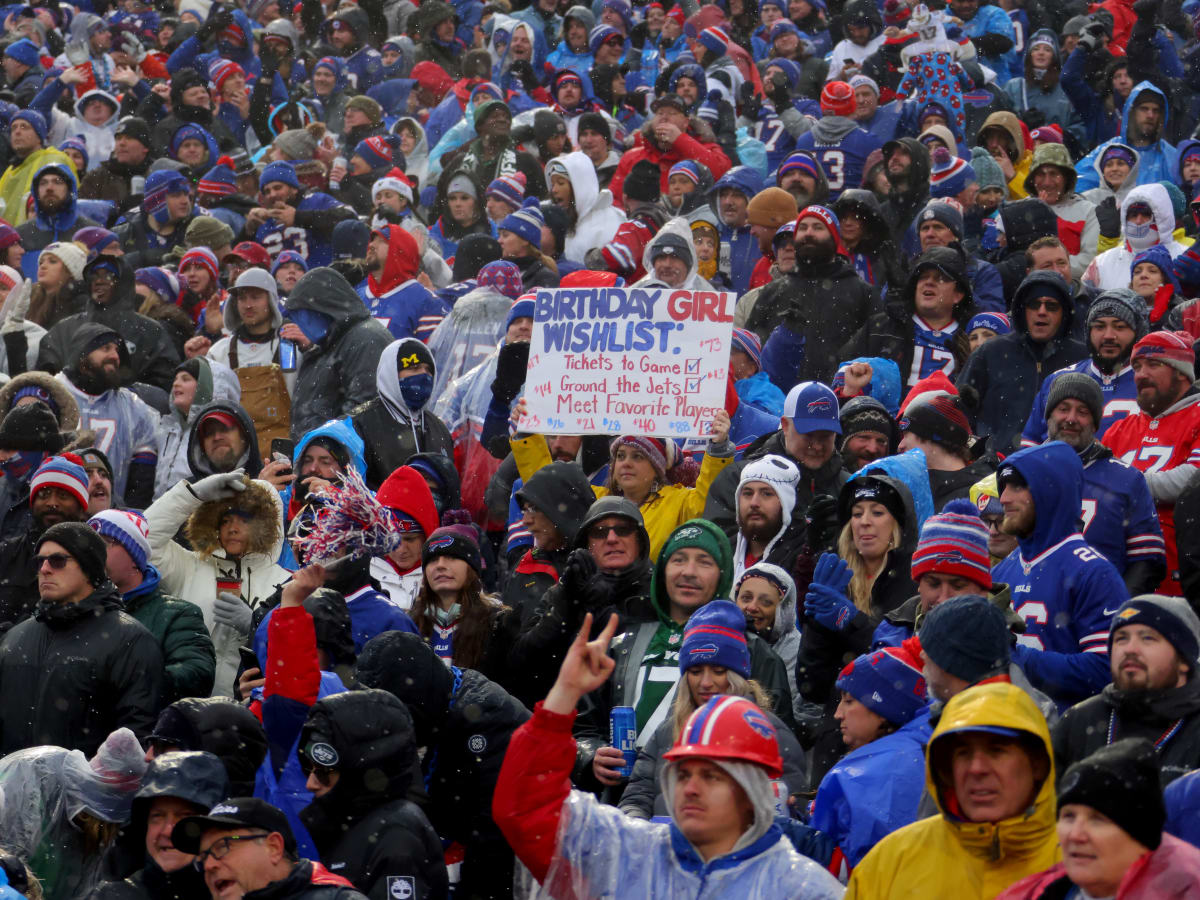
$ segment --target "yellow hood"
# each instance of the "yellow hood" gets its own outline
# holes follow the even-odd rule
[[[931,738],[926,755],[926,784],[944,819],[966,851],[992,861],[1037,854],[1043,850],[1047,842],[1055,843],[1056,800],[1054,791],[1055,777],[1051,740],[1044,717],[1028,694],[1010,683],[992,683],[971,688],[957,695],[947,703]],[[1023,813],[995,824],[966,822],[953,815],[947,808],[954,805],[951,797],[944,795],[942,786],[950,781],[947,762],[938,751],[939,743],[951,732],[982,726],[995,726],[1024,732],[1036,738],[1044,749],[1049,768],[1032,805]],[[945,769],[942,779],[935,777],[935,767]]]

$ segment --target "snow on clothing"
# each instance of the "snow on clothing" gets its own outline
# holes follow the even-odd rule
[[[1097,693],[1110,679],[1107,640],[1111,615],[1130,596],[1118,571],[1085,540],[1078,530],[1082,500],[1083,470],[1078,453],[1065,443],[1057,441],[1019,451],[1006,458],[1003,465],[1013,467],[1028,484],[1037,514],[1032,534],[1019,539],[1018,548],[993,569],[993,579],[1010,585],[1015,613],[1026,621],[1026,629],[1013,649],[1013,658],[1036,687],[1050,695],[1063,708]]]
[[[1014,111],[1021,115],[1031,110],[1039,111],[1043,114],[1045,122],[1059,125],[1063,131],[1070,133],[1085,146],[1087,139],[1085,122],[1057,78],[1052,88],[1048,91],[1040,84],[1027,79],[1022,75],[1011,79],[1003,85],[1003,92]]]
[[[721,471],[733,460],[733,445],[726,441],[724,446],[709,445],[703,457],[695,486],[690,488],[675,484],[667,484],[648,496],[639,508],[650,540],[649,558],[654,562],[670,534],[680,525],[702,515],[710,486]],[[512,440],[511,444],[521,479],[526,483],[535,472],[552,462],[548,447],[541,434]],[[597,498],[608,496],[611,491],[606,487],[593,487]]]
[[[32,151],[20,162],[14,159],[0,176],[0,216],[14,227],[18,227],[26,222],[28,215],[26,201],[30,194],[34,175],[47,165],[56,164],[67,166],[74,174],[74,165],[66,154],[52,146]],[[664,189],[666,180],[664,171]]]
[[[797,657],[801,641],[800,631],[797,626],[797,594],[794,583],[776,606],[774,623],[770,632],[759,635],[784,662],[793,701],[793,712],[798,721],[804,701],[797,688],[795,672]],[[771,573],[791,574],[772,563],[760,561],[744,572],[734,585],[734,594],[742,580],[760,570]],[[775,574],[776,581],[783,581]]]
[[[246,411],[238,403],[222,400],[216,400],[202,407],[189,426],[189,433],[187,439],[187,456],[190,469],[190,476],[188,480],[193,482],[206,476],[220,472],[204,452],[198,433],[198,422],[212,412],[219,412],[233,418],[247,438],[247,447],[233,468],[242,468],[250,478],[257,477],[262,468],[262,459],[256,438],[254,425]]]
[[[665,900],[706,896],[785,896],[821,900],[841,897],[843,888],[815,862],[799,855],[774,824],[774,809],[764,792],[748,791],[754,805],[754,822],[729,854],[705,862],[672,821],[670,825],[641,822],[599,802],[594,796],[571,788],[569,776],[577,752],[571,731],[575,716],[550,713],[539,703],[532,719],[514,732],[496,787],[493,808],[499,828],[549,896],[651,896]]]
[[[318,191],[304,191],[292,204],[296,210],[293,225],[287,226],[277,219],[269,219],[256,229],[254,240],[263,246],[274,259],[284,250],[294,251],[306,259],[310,270],[327,265],[333,260],[332,232],[338,222],[356,217],[353,209],[325,193]]]
[[[388,254],[379,278],[373,272],[358,286],[357,292],[376,321],[385,326],[394,338],[416,337],[426,341],[449,310],[447,305],[416,280],[420,268],[415,239],[400,226],[392,225],[389,230]]]
[[[1129,191],[1125,196],[1120,208],[1121,223],[1125,224],[1129,208],[1133,203],[1143,203],[1149,206],[1152,214],[1152,224],[1156,230],[1157,240],[1149,243],[1141,242],[1135,248],[1126,237],[1118,246],[1105,251],[1094,258],[1082,276],[1082,281],[1085,287],[1099,291],[1129,287],[1133,260],[1138,253],[1155,243],[1164,246],[1173,260],[1189,248],[1174,238],[1176,221],[1170,196],[1162,185],[1157,183],[1141,185]]]
[[[663,772],[668,763],[662,756],[676,743],[673,717],[662,722],[645,744],[638,750],[633,772],[622,793],[617,808],[632,819],[646,819],[671,815],[671,811],[661,787]],[[784,768],[782,779],[789,795],[802,794],[808,790],[807,763],[803,750],[793,731],[768,709],[763,712],[775,728]]]
[[[1178,900],[1195,900],[1200,897],[1200,849],[1169,834],[1164,834],[1158,847],[1138,857],[1121,877],[1115,896],[1121,900],[1158,900],[1163,897]],[[1083,896],[1068,876],[1063,863],[1059,862],[1047,870],[1024,878],[999,895],[995,900],[1051,900],[1062,897],[1074,899]]]
[[[289,396],[294,393],[300,354],[293,342],[280,339],[277,332],[283,325],[282,307],[277,291],[268,291],[268,298],[271,308],[270,330],[264,340],[252,339],[242,331],[242,322],[237,302],[225,302],[223,306],[224,327],[227,335],[214,343],[205,355],[211,360],[232,368],[240,381],[242,377],[238,370],[264,366],[278,365],[282,371],[284,382]]]
[[[74,117],[70,117],[59,111],[55,105],[67,87],[57,77],[49,80],[29,104],[29,108],[41,113],[54,131],[61,117],[65,137],[83,138],[86,148],[87,171],[94,170],[111,157],[115,144],[115,128],[119,118],[120,102],[109,92],[96,88],[89,90],[74,102]],[[113,114],[101,125],[92,125],[83,117],[83,108],[95,97],[107,103]]]
[[[663,238],[669,234],[685,238],[691,246],[692,232],[687,218],[678,217],[668,220],[647,243],[642,256],[642,265],[646,275],[631,286],[633,287],[668,287],[665,283],[654,274],[653,261],[654,251]],[[680,286],[681,290],[714,290],[713,285],[699,275],[699,261],[693,252],[687,276]]]
[[[1099,383],[1104,401],[1102,418],[1097,428],[1096,438],[1102,438],[1110,427],[1128,415],[1136,413],[1138,409],[1132,368],[1128,364],[1117,372],[1107,375],[1101,372],[1090,358],[1060,370],[1044,380],[1038,392],[1021,437],[1021,446],[1036,446],[1045,440],[1047,433],[1047,413],[1045,408],[1050,387],[1059,375],[1074,372],[1088,375]]]
[[[572,187],[575,211],[578,218],[572,228],[568,230],[562,254],[566,259],[582,263],[588,250],[602,247],[611,239],[625,219],[624,213],[613,206],[612,193],[607,189],[600,189],[595,167],[589,157],[580,150],[556,158],[565,168]]]
[[[148,736],[163,702],[163,662],[158,640],[123,609],[116,587],[107,580],[79,603],[39,603],[34,615],[13,627],[0,642],[0,687],[3,691],[0,707],[0,755],[39,745],[51,744],[93,755],[112,730],[128,726],[141,740]]]
[[[157,437],[158,461],[155,478],[154,499],[160,497],[176,482],[194,477],[189,457],[190,432],[201,408],[215,401],[225,401],[236,405],[240,403],[241,387],[236,375],[227,365],[204,356],[196,357],[199,365],[199,375],[193,401],[186,416],[182,415],[172,402],[170,412],[163,414],[158,424]],[[226,304],[231,308],[237,304]]]
[[[731,169],[718,179],[709,192],[709,205],[716,223],[719,240],[719,258],[717,275],[725,277],[735,293],[740,295],[749,289],[755,266],[762,257],[762,251],[749,223],[738,226],[728,225],[720,215],[719,198],[721,190],[730,189],[738,191],[749,201],[763,189],[763,182],[760,174],[749,166],[738,166]]]
[[[379,585],[381,590],[396,607],[407,613],[412,607],[423,583],[423,569],[419,564],[407,572],[401,571],[391,559],[384,557],[376,557],[371,560],[369,575]]]
[[[1025,692],[1010,683],[993,683],[970,688],[947,702],[926,750],[925,785],[941,813],[903,827],[882,839],[853,871],[845,896],[847,900],[886,900],[897,897],[916,897],[941,892],[966,900],[990,900],[1016,880],[1049,867],[1061,857],[1056,836],[1055,778],[1050,737],[1043,715]],[[960,807],[953,794],[948,755],[939,748],[951,731],[990,726],[1011,729],[1032,735],[1044,749],[1051,768],[1037,788],[1032,805],[1015,816],[996,823],[968,823],[955,811]]]
[[[809,824],[834,840],[852,868],[857,866],[871,849],[885,836],[917,820],[919,805],[925,792],[924,755],[932,730],[927,709],[897,730],[849,752],[826,773],[817,790]]]
[[[343,277],[331,268],[310,269],[301,279],[288,297],[287,304],[289,311],[304,309],[324,314],[333,320],[328,333],[317,345],[304,352],[297,375],[291,415],[291,434],[297,438],[328,420],[344,415],[376,396],[376,370],[380,355],[392,339],[388,330],[373,319],[358,295]]]
[[[1160,135],[1168,132],[1171,106],[1163,92],[1150,81],[1142,81],[1132,89],[1124,104],[1119,137],[1106,140],[1077,162],[1075,167],[1079,175],[1077,189],[1082,191],[1099,186],[1104,182],[1095,165],[1096,160],[1102,158],[1106,148],[1113,143],[1130,144],[1129,128],[1132,111],[1143,93],[1155,94],[1164,108]],[[1176,148],[1166,140],[1160,139],[1149,145],[1132,144],[1138,153],[1138,164],[1136,174],[1136,185],[1147,185],[1161,181],[1173,181],[1178,170],[1178,156]]]
[[[195,496],[187,482],[178,482],[146,510],[152,563],[160,571],[162,590],[199,606],[212,638],[217,658],[214,696],[231,696],[240,663],[238,649],[249,637],[215,620],[213,612],[218,591],[227,590],[240,595],[252,609],[267,599],[290,573],[275,563],[283,546],[283,505],[276,490],[267,482],[255,481],[236,499],[204,503]],[[230,559],[219,544],[218,531],[220,516],[229,508],[249,509],[253,514],[249,524],[250,537],[246,553],[239,559]],[[193,550],[187,550],[172,539],[184,525]]]

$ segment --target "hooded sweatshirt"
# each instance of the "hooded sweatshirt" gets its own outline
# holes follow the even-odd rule
[[[1123,148],[1133,156],[1134,163],[1123,182],[1115,190],[1109,186],[1103,175],[1102,159],[1103,153],[1094,154],[1092,166],[1096,174],[1096,186],[1084,191],[1077,180],[1076,187],[1084,198],[1097,206],[1109,197],[1114,197],[1119,207],[1129,192],[1139,184],[1138,171],[1140,155],[1137,150],[1128,144],[1115,139],[1106,144],[1106,147],[1114,146]]]
[[[22,245],[26,251],[21,262],[21,270],[24,277],[36,280],[40,251],[50,244],[62,240],[70,240],[77,229],[101,224],[79,213],[77,206],[78,185],[73,167],[68,163],[51,162],[38,169],[31,182],[31,186],[44,173],[57,174],[66,181],[68,192],[66,205],[56,213],[50,214],[43,209],[38,198],[34,195],[33,217],[17,228]]]
[[[1079,175],[1077,189],[1081,191],[1096,187],[1103,183],[1103,179],[1096,169],[1095,161],[1102,157],[1105,149],[1112,143],[1131,144],[1138,153],[1138,163],[1135,182],[1131,179],[1127,183],[1146,185],[1160,181],[1174,181],[1178,170],[1178,152],[1172,144],[1161,138],[1148,145],[1141,145],[1135,142],[1129,132],[1132,111],[1142,95],[1148,93],[1156,95],[1163,108],[1163,116],[1160,133],[1165,135],[1168,131],[1171,106],[1163,92],[1150,81],[1142,81],[1135,86],[1126,100],[1122,114],[1120,137],[1111,139],[1102,143],[1077,162],[1075,167]]]
[[[1079,530],[1084,471],[1077,452],[1065,443],[1055,441],[1016,452],[1004,461],[1004,467],[1011,466],[1027,482],[1034,503],[1036,519],[1031,533],[1019,539],[1018,549],[994,568],[993,579],[1010,585],[1015,612],[1025,620],[1026,630],[1013,650],[1013,658],[1034,685],[1051,696],[1062,709],[1099,691],[1110,679],[1107,646],[1110,618],[1129,596],[1123,580],[1113,565],[1086,541]]]
[[[412,337],[427,341],[443,318],[449,311],[449,307],[415,279],[421,267],[416,239],[400,225],[391,225],[388,229],[388,254],[379,277],[372,273],[356,290],[373,317],[397,339]]]
[[[1123,224],[1123,239],[1121,244],[1095,257],[1082,276],[1082,281],[1086,287],[1102,290],[1129,287],[1132,260],[1139,253],[1157,244],[1163,245],[1173,259],[1184,253],[1188,248],[1173,238],[1176,222],[1171,199],[1165,188],[1157,183],[1143,184],[1127,192],[1121,204],[1121,220]],[[1145,203],[1151,208],[1152,216],[1149,231],[1144,235],[1134,234],[1134,228],[1126,223],[1129,207],[1135,203]]]
[[[646,274],[643,278],[633,284],[632,287],[656,287],[667,288],[666,284],[654,274],[653,261],[656,247],[667,234],[673,234],[685,238],[692,249],[692,257],[687,276],[679,288],[685,290],[700,290],[711,291],[715,288],[698,274],[699,263],[692,242],[692,230],[686,218],[676,217],[666,222],[653,238],[646,244],[642,259],[642,264]],[[749,278],[749,270],[745,275]]]
[[[226,364],[201,355],[197,359],[199,366],[196,391],[187,415],[183,415],[172,402],[170,412],[163,415],[158,424],[158,463],[156,471],[154,495],[156,500],[179,480],[191,480],[193,472],[189,457],[191,429],[202,408],[214,402],[225,402],[236,407],[241,398],[241,388],[235,373]]]
[[[270,329],[265,339],[253,339],[244,329],[236,300],[231,297],[224,303],[223,315],[225,329],[229,334],[217,341],[206,354],[208,358],[223,365],[232,366],[235,352],[237,369],[275,364],[281,367],[289,395],[294,392],[300,356],[293,341],[279,339],[278,332],[283,324],[283,316],[275,278],[264,278],[261,283],[267,291],[271,310]]]
[[[1014,684],[998,683],[972,687],[948,701],[926,750],[925,782],[941,814],[917,821],[883,838],[852,872],[847,892],[857,900],[885,900],[895,897],[950,893],[963,900],[990,900],[1016,880],[1049,867],[1061,857],[1056,836],[1055,775],[1050,737],[1044,717],[1026,693]],[[1029,736],[1045,753],[1045,775],[1036,785],[1032,805],[1015,816],[993,823],[966,822],[952,787],[949,756],[943,749],[950,733],[987,727],[1010,729]]]
[[[232,416],[237,420],[246,442],[246,448],[240,458],[232,468],[241,468],[251,477],[256,477],[263,465],[260,453],[255,426],[248,413],[237,402],[217,400],[206,405],[191,419],[187,441],[187,458],[193,482],[218,472],[203,451],[198,431],[198,423],[210,412],[220,412]]]
[[[575,151],[558,159],[565,168],[573,190],[575,210],[578,217],[574,227],[568,232],[562,255],[569,260],[582,263],[588,249],[601,247],[611,239],[625,219],[625,215],[614,206],[611,192],[607,189],[600,189],[595,167],[589,158],[582,151]]]
[[[827,115],[815,122],[810,131],[796,139],[796,148],[812,151],[819,161],[829,183],[831,201],[835,201],[844,189],[858,188],[862,183],[866,160],[873,152],[882,148],[882,141],[876,136],[862,128],[857,121],[849,117],[833,115]]]

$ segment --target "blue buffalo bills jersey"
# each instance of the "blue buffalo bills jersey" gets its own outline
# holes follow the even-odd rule
[[[767,154],[768,173],[774,173],[796,146],[796,139],[788,130],[770,102],[763,103],[756,120],[751,129],[751,136],[762,142]]]
[[[829,184],[829,203],[835,201],[844,189],[857,188],[861,185],[866,160],[869,155],[883,146],[878,137],[859,127],[845,134],[836,144],[825,144],[818,140],[814,132],[810,131],[796,139],[795,147],[813,152],[821,164]]]
[[[1104,401],[1103,416],[1097,431],[1096,438],[1101,439],[1110,426],[1129,415],[1138,411],[1136,399],[1137,394],[1132,368],[1128,366],[1111,375],[1103,375],[1090,360],[1086,360],[1059,370],[1044,380],[1037,394],[1021,438],[1021,446],[1035,446],[1045,441],[1047,434],[1047,413],[1045,406],[1050,386],[1060,374],[1076,372],[1086,374],[1096,380],[1100,385]]]
[[[907,382],[908,387],[940,370],[953,381],[956,365],[955,357],[952,348],[959,326],[958,322],[954,321],[941,330],[931,328],[920,316],[913,315],[914,335],[914,355]]]
[[[255,240],[269,252],[272,258],[276,257],[284,250],[292,250],[306,259],[310,269],[321,266],[328,266],[333,258],[332,243],[316,229],[303,227],[298,225],[286,226],[272,218],[259,227],[255,234]],[[297,212],[319,212],[344,206],[331,196],[321,192],[314,192],[304,195],[296,206]]]
[[[402,283],[381,296],[376,296],[367,278],[355,288],[372,316],[387,328],[395,339],[414,337],[426,342],[436,327],[449,311],[449,305],[432,293],[417,281],[411,280]]]
[[[1085,463],[1081,515],[1084,536],[1089,544],[1104,555],[1123,576],[1130,563],[1141,561],[1157,562],[1166,567],[1165,544],[1156,508],[1142,472],[1114,458],[1106,451],[1103,456]]]

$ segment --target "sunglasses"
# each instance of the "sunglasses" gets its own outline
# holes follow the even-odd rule
[[[338,773],[338,769],[313,763],[305,754],[299,754],[299,759],[302,772],[305,776],[314,775],[323,786],[329,786],[334,775]]]
[[[40,571],[43,565],[48,563],[51,569],[56,571],[61,570],[73,559],[68,553],[53,553],[46,555],[39,555],[34,557],[35,567],[35,571]]]
[[[1041,298],[1037,299],[1030,299],[1026,301],[1024,305],[1027,310],[1035,310],[1043,308],[1050,313],[1056,313],[1062,310],[1062,305],[1057,301]]]
[[[618,538],[627,538],[635,534],[636,528],[632,523],[622,523],[613,525],[595,525],[588,529],[588,539],[595,541],[603,541],[607,539],[610,533],[615,533]]]

